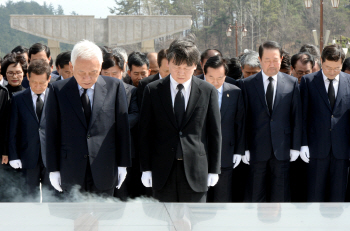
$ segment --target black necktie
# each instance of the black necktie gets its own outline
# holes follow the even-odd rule
[[[333,109],[335,102],[335,92],[333,84],[333,80],[335,79],[329,79],[328,77],[329,82],[330,81],[328,89],[328,96],[330,103],[332,109]]]
[[[81,94],[81,99],[84,112],[87,124],[88,125],[89,125],[91,114],[91,107],[89,98],[87,94],[87,90],[89,89],[84,89],[84,91],[82,95]]]
[[[272,111],[273,99],[274,88],[273,83],[272,84],[273,79],[274,78],[270,77],[267,79],[270,81],[267,88],[266,93],[266,100],[267,104],[270,114],[271,115],[272,115]]]
[[[40,96],[41,96],[41,94],[37,94],[38,97],[36,101],[36,113],[39,121],[40,121],[43,107],[44,104],[43,101]]]
[[[178,91],[175,97],[174,106],[174,111],[177,123],[179,128],[181,127],[182,120],[185,112],[185,101],[184,96],[182,92],[182,89],[185,87],[181,84],[178,84],[177,87]]]

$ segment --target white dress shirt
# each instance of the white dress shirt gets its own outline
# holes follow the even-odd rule
[[[0,81],[0,85],[4,86],[4,79],[3,77]]]
[[[184,94],[185,104],[185,110],[186,110],[188,102],[190,95],[191,90],[191,86],[192,76],[189,80],[182,84],[185,87],[182,90],[183,96]],[[173,108],[174,106],[175,98],[178,91],[177,86],[180,83],[178,83],[173,79],[171,75],[170,76],[170,85],[172,101]]]
[[[264,88],[265,95],[266,95],[267,88],[270,82],[268,78],[271,77],[273,78],[272,84],[273,84],[274,89],[272,105],[273,108],[276,93],[277,85],[277,74],[273,76],[268,76],[262,71],[263,80]],[[266,101],[266,97],[265,96],[265,101]]]
[[[94,91],[95,83],[92,87],[87,90],[87,94],[89,98],[91,107],[92,109],[94,95]],[[78,83],[78,87],[80,96],[81,98],[81,96],[84,92],[84,88],[82,88]]]
[[[339,74],[338,74],[333,81],[333,85],[335,93],[335,97],[336,99],[337,95],[339,84]],[[328,90],[330,82],[326,76],[324,74],[322,69],[322,73],[323,77],[326,90],[327,94],[328,92]]]
[[[36,102],[38,98],[37,94],[35,94],[31,89],[32,100],[33,102],[34,112],[36,112]],[[46,89],[40,96],[40,97],[44,104],[45,98]]]
[[[218,93],[218,97],[219,107],[221,109],[222,100],[223,92],[223,84],[218,90],[217,88]]]
[[[58,77],[61,79],[59,80],[64,80],[63,76]]]
[[[160,73],[158,73],[159,75],[159,79],[162,79],[162,75],[161,77]]]

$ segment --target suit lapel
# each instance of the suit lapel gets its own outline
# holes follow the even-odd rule
[[[281,100],[285,85],[285,80],[283,74],[279,73],[277,75],[277,86],[275,98],[273,108],[273,112]]]
[[[68,85],[67,83],[67,88],[66,95],[68,99],[71,104],[73,109],[85,127],[86,129],[87,127],[87,125],[86,121],[82,107],[82,105],[77,83],[75,78],[73,77],[71,78],[70,79]]]
[[[187,106],[186,110],[180,129],[181,129],[186,125],[194,111],[199,100],[201,93],[201,92],[198,86],[199,83],[198,82],[199,80],[194,76],[192,76],[191,87],[191,91]]]
[[[265,95],[263,80],[263,77],[261,72],[260,72],[256,75],[255,79],[254,84],[255,82],[255,87],[257,91],[257,93],[261,102],[265,108],[266,112],[270,115],[266,102]]]
[[[92,111],[92,116],[89,127],[90,129],[93,124],[101,110],[105,100],[107,94],[107,90],[105,86],[107,84],[101,76],[99,76],[96,83],[95,84],[93,104]]]
[[[159,92],[159,96],[163,105],[163,106],[171,121],[175,128],[178,128],[174,113],[173,108],[170,85],[170,75],[168,75],[168,76],[161,80],[161,85]]]
[[[328,97],[328,95],[325,86],[323,78],[322,71],[320,71],[315,75],[314,79],[314,83],[316,84],[317,89],[321,96],[321,97],[327,106],[330,111],[332,111]]]
[[[30,88],[26,89],[23,95],[23,99],[25,103],[32,115],[39,124],[39,121],[35,111],[34,110],[33,100],[32,97]]]
[[[336,108],[337,108],[343,97],[347,92],[348,80],[340,71],[339,78],[339,82],[337,95],[335,104],[333,110]]]
[[[230,95],[226,92],[228,92],[227,85],[225,82],[223,85],[223,90],[222,99],[220,111],[221,115],[221,119],[223,118],[225,113],[227,110],[229,104],[229,100],[228,95]]]
[[[47,99],[49,94],[49,89],[48,87],[45,91],[45,95],[44,104],[41,117],[40,122],[41,123],[43,121],[45,121],[45,116],[46,116],[45,112]]]

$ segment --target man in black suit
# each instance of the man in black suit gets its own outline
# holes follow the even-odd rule
[[[248,187],[249,189],[245,200],[249,202],[263,202],[267,201],[276,202],[286,202],[290,201],[290,188],[289,177],[290,161],[294,161],[298,158],[301,145],[301,136],[302,118],[300,96],[297,79],[283,73],[279,72],[282,56],[280,45],[276,42],[272,41],[262,43],[259,48],[259,59],[262,67],[262,71],[243,80],[242,82],[246,112],[246,150],[245,155],[242,159],[243,163],[250,164],[250,178]],[[270,186],[267,184],[270,179]]]
[[[140,80],[138,86],[137,90],[138,104],[139,108],[141,108],[141,106],[143,95],[144,90],[147,84],[160,79],[169,75],[169,70],[168,61],[166,57],[166,49],[163,49],[158,52],[157,60],[159,68],[159,73],[149,76]]]
[[[126,167],[131,166],[130,147],[130,133],[128,119],[128,109],[125,91],[121,81],[115,78],[99,75],[103,61],[101,49],[90,41],[84,40],[74,45],[70,66],[75,77],[52,83],[52,93],[48,96],[46,141],[47,155],[47,167],[50,174],[51,184],[59,191],[68,190],[74,185],[80,186],[82,191],[85,191],[112,196],[116,185],[119,189],[126,176]]]
[[[209,58],[215,56],[219,56],[223,57],[221,52],[219,50],[215,49],[207,49],[202,53],[200,58],[201,58],[200,64],[202,68],[203,71],[204,69],[204,67],[206,63]],[[238,81],[230,77],[226,77],[225,80],[225,82],[232,84],[237,86],[238,85]],[[198,75],[195,77],[201,78],[199,79],[205,80],[204,76],[204,72],[203,74]]]
[[[307,193],[309,202],[344,202],[346,190],[350,148],[350,136],[349,132],[350,124],[350,103],[349,99],[350,89],[350,75],[341,72],[342,64],[346,56],[339,45],[329,45],[324,48],[321,55],[322,67],[320,71],[306,75],[302,77],[300,87],[302,99],[303,111],[303,126],[302,145],[300,155],[303,160],[308,164],[308,188]],[[330,195],[326,196],[328,190]]]
[[[57,81],[66,79],[72,77],[73,74],[72,73],[70,69],[69,64],[71,56],[71,52],[70,51],[66,51],[59,54],[56,58],[55,64],[57,71],[59,77],[55,80]]]
[[[149,61],[146,54],[145,54],[141,52],[132,52],[128,57],[128,64],[129,70],[127,71],[128,75],[129,77],[130,75],[131,82],[125,82],[132,85],[136,87],[138,87],[139,81],[144,78],[148,77],[150,74],[151,70],[149,67]]]
[[[194,70],[199,60],[199,52],[195,44],[190,39],[174,40],[168,49],[167,58],[169,62],[170,75],[160,80],[151,83],[146,86],[140,114],[140,160],[142,173],[142,182],[147,187],[153,187],[153,196],[157,199],[164,202],[206,202],[206,192],[209,186],[213,186],[217,183],[220,170],[221,138],[220,115],[217,90],[210,84],[192,76]]]
[[[233,175],[233,169],[239,165],[242,155],[244,155],[245,148],[244,139],[244,125],[245,115],[243,96],[240,89],[235,86],[225,82],[226,74],[229,69],[221,56],[214,56],[209,58],[204,66],[205,80],[213,85],[218,91],[219,104],[221,116],[222,145],[221,158],[221,174],[219,174],[219,183],[209,190],[212,198],[207,197],[209,202],[232,202],[233,188],[234,177],[238,179],[243,176]]]
[[[28,76],[30,88],[17,94],[12,97],[10,122],[9,141],[9,156],[10,164],[14,169],[23,168],[22,172],[25,180],[25,193],[29,196],[40,200],[39,195],[40,191],[39,187],[41,182],[43,190],[52,188],[50,184],[48,172],[46,170],[46,151],[45,146],[46,116],[45,111],[47,99],[49,92],[48,86],[50,79],[51,67],[43,60],[36,60],[31,62],[28,69]],[[43,196],[43,200],[48,199]]]

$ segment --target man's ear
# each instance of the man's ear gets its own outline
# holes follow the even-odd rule
[[[151,69],[149,69],[149,71],[148,75],[150,75],[151,71]]]
[[[73,66],[71,62],[69,62],[69,68],[72,73],[73,73]]]
[[[129,69],[127,72],[127,73],[131,78],[131,73]]]

